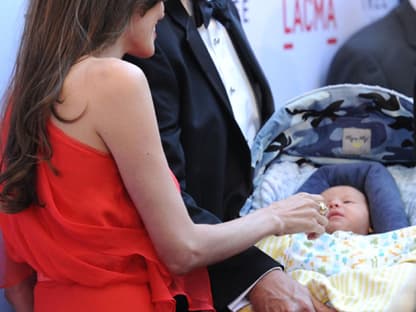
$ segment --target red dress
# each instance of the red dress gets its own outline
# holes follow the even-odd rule
[[[0,220],[8,258],[2,262],[6,269],[3,279],[3,287],[15,283],[30,274],[32,267],[38,274],[38,282],[35,287],[35,311],[44,312],[81,312],[111,312],[115,311],[126,312],[175,311],[175,302],[173,296],[180,294],[186,295],[191,310],[213,310],[208,274],[204,268],[182,276],[173,276],[159,259],[142,221],[123,184],[114,160],[110,155],[100,152],[69,137],[49,121],[48,126],[49,137],[53,150],[52,164],[60,171],[56,176],[44,161],[38,166],[37,191],[43,207],[32,206],[18,214],[8,214],[0,213]]]

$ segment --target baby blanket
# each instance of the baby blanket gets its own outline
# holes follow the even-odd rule
[[[315,240],[308,240],[305,234],[299,234],[280,236],[271,236],[259,242],[258,247],[284,265],[287,273],[302,284],[307,286],[311,293],[321,301],[333,307],[338,311],[413,311],[414,305],[414,295],[416,291],[416,226],[389,232],[365,236],[341,231],[331,234],[325,234]],[[402,306],[398,306],[403,303],[409,304],[409,310]],[[241,310],[245,312],[252,311],[249,306]]]

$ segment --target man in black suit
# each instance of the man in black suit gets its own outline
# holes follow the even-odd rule
[[[163,144],[171,168],[180,182],[183,197],[189,212],[194,221],[200,223],[215,223],[236,218],[240,209],[252,190],[252,178],[250,146],[256,132],[273,112],[274,105],[270,89],[245,36],[238,15],[238,11],[231,0],[170,0],[165,3],[165,18],[157,25],[156,54],[150,59],[144,61],[129,55],[124,58],[142,68],[149,80]],[[269,311],[315,311],[314,303],[321,312],[325,307],[311,297],[307,289],[288,277],[281,269],[280,265],[253,246],[247,251],[209,268],[214,301],[218,311],[225,311],[230,304],[241,295],[249,299],[258,312],[265,311],[269,305]]]
[[[326,84],[348,83],[361,83],[380,86],[395,90],[408,96],[413,96],[413,85],[416,75],[416,19],[415,0],[402,0],[399,5],[390,12],[384,17],[365,27],[353,35],[339,50],[336,54],[329,69]]]

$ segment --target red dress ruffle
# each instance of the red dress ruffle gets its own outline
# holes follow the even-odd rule
[[[18,282],[28,276],[34,269],[38,274],[38,282],[35,289],[35,311],[47,312],[52,311],[109,311],[175,311],[175,302],[173,296],[181,293],[187,297],[191,311],[201,310],[214,311],[211,297],[209,279],[206,269],[200,269],[182,276],[173,276],[158,257],[142,221],[124,186],[113,158],[109,155],[96,150],[68,136],[50,122],[48,126],[49,137],[53,150],[52,164],[60,172],[56,176],[45,162],[38,164],[37,191],[43,207],[32,206],[18,214],[8,214],[0,213],[0,223],[3,234],[4,246],[7,251],[0,260],[1,284],[6,287]]]

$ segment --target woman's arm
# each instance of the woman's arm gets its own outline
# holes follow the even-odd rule
[[[115,159],[126,187],[141,216],[159,255],[173,273],[184,273],[196,267],[208,265],[224,259],[244,250],[265,236],[273,234],[291,233],[301,231],[322,233],[327,220],[318,214],[317,210],[320,197],[307,194],[300,194],[278,203],[274,203],[268,207],[245,217],[217,225],[194,224],[188,214],[181,197],[172,177],[162,148],[150,92],[145,76],[137,66],[121,61],[113,61],[106,74],[101,71],[99,76],[91,77],[96,89],[90,91],[91,97],[87,112],[96,132]]]

